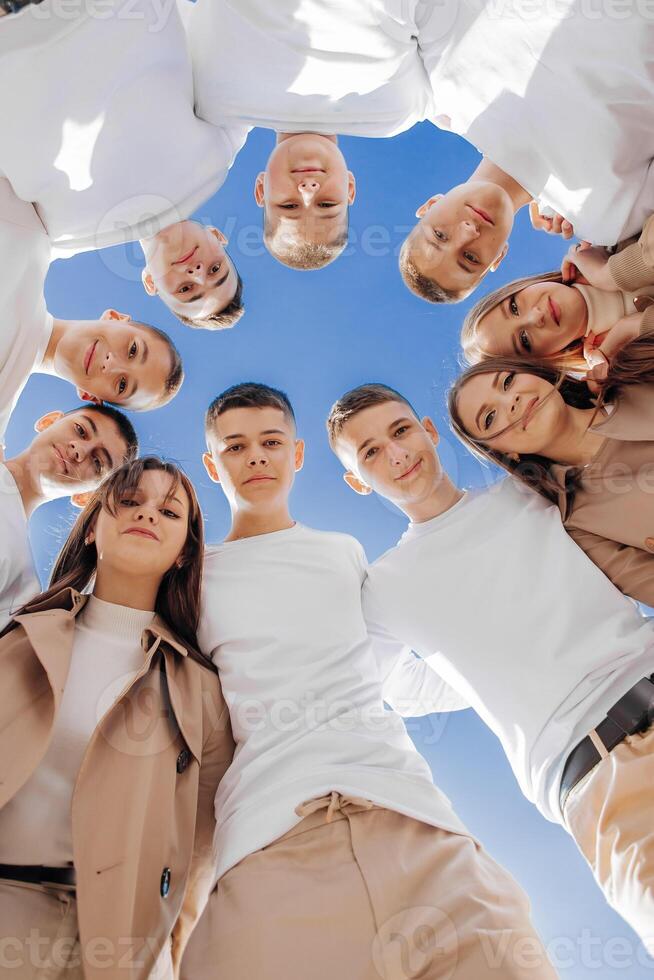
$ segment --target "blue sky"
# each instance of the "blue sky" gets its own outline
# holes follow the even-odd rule
[[[341,146],[357,179],[358,197],[351,211],[351,243],[346,254],[321,273],[302,273],[284,268],[271,259],[261,244],[261,213],[251,193],[256,173],[262,169],[275,137],[260,129],[251,133],[222,190],[195,215],[223,229],[231,239],[230,251],[245,281],[246,315],[234,329],[213,334],[182,327],[158,300],[145,296],[140,283],[141,254],[138,246],[121,247],[54,262],[46,286],[49,310],[63,318],[94,318],[110,306],[171,332],[184,358],[187,379],[178,397],[162,410],[133,416],[143,451],[155,451],[181,463],[194,481],[206,516],[208,540],[218,541],[228,529],[229,512],[219,488],[210,482],[202,466],[204,410],[215,395],[230,384],[245,380],[263,381],[287,390],[296,410],[300,433],[307,443],[306,463],[293,492],[294,517],[311,526],[349,532],[360,538],[371,560],[393,545],[406,525],[402,515],[375,497],[358,497],[342,482],[340,466],[328,449],[323,421],[333,401],[349,387],[369,381],[385,381],[410,396],[419,413],[432,415],[441,432],[441,459],[460,486],[483,486],[496,477],[465,452],[446,427],[445,391],[459,370],[458,331],[469,302],[453,307],[432,307],[409,294],[398,276],[396,253],[420,202],[469,176],[479,155],[462,140],[424,124],[392,140],[341,139]],[[654,961],[647,960],[634,934],[608,907],[570,838],[560,827],[547,823],[520,793],[499,744],[472,711],[409,721],[409,730],[465,822],[500,862],[513,872],[531,897],[535,923],[554,957],[560,975],[568,980],[615,976],[630,980],[654,977]],[[518,218],[506,260],[482,288],[490,289],[520,275],[557,267],[566,247],[560,240],[532,231],[525,213]],[[33,421],[48,410],[77,405],[73,389],[58,379],[37,375],[29,380],[6,435],[8,456],[31,440]],[[40,572],[44,578],[75,514],[66,502],[43,506],[32,520],[32,541]]]

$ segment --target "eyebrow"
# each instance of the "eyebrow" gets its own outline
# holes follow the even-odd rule
[[[404,416],[389,424],[386,431],[390,431],[403,422],[412,421],[408,416]],[[357,454],[358,454],[370,444],[370,443],[374,441],[374,437],[369,437],[358,447]]]
[[[199,293],[195,295],[188,298],[181,296],[179,298],[180,302],[185,303],[190,303],[200,299],[204,298],[205,293]],[[231,271],[229,265],[228,265],[226,274],[220,279],[215,282],[211,288],[217,288],[224,284],[228,277]]]
[[[268,430],[264,430],[258,434],[261,435],[267,435],[274,434],[287,435],[283,430],[275,429],[270,429]],[[229,440],[246,438],[245,434],[231,434],[233,435],[224,436],[223,439],[225,442]]]
[[[475,422],[480,432],[485,431],[480,427],[479,421],[480,417],[487,408],[487,405],[484,403],[480,408],[475,418]],[[495,390],[497,387],[500,375],[498,371],[495,375],[492,386]]]
[[[149,353],[149,349],[146,341],[144,339],[142,342],[143,346],[140,360],[140,364],[144,364],[147,360]]]
[[[114,463],[111,455],[104,445],[103,446],[99,449],[104,456],[109,469],[113,469]],[[83,412],[82,416],[89,425],[95,435],[97,435],[98,430],[92,418]]]

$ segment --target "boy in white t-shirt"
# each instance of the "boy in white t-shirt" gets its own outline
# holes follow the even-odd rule
[[[74,503],[82,507],[88,494],[117,466],[137,456],[138,442],[133,426],[124,414],[108,406],[88,405],[68,412],[52,411],[35,422],[37,435],[26,449],[0,464],[0,630],[6,626],[15,610],[19,608],[40,591],[29,542],[28,521],[36,509],[48,501],[70,495]]]
[[[65,14],[47,1],[3,20],[0,26],[0,173],[10,180],[19,198],[34,203],[57,257],[141,239],[146,258],[144,284],[149,295],[157,294],[177,317],[190,326],[218,329],[234,325],[243,313],[241,280],[225,250],[226,238],[210,225],[203,226],[186,220],[220,188],[236,155],[247,137],[247,126],[212,126],[194,116],[192,75],[184,32],[174,3],[152,4],[145,0],[103,0],[101,13],[83,0],[66,4]],[[200,287],[190,298],[185,283]]]
[[[218,666],[237,745],[236,755],[216,798],[216,885],[183,962],[182,977],[283,980],[326,980],[337,975],[357,980],[396,975],[402,961],[428,980],[478,980],[498,973],[487,952],[501,942],[502,978],[555,976],[529,921],[528,905],[518,887],[467,833],[413,745],[398,714],[384,708],[390,674],[394,697],[405,681],[395,668],[407,651],[394,641],[371,645],[363,617],[360,594],[367,564],[360,544],[350,536],[303,527],[290,517],[289,496],[295,473],[303,464],[304,444],[297,436],[293,411],[286,395],[263,384],[237,384],[216,398],[207,412],[205,465],[211,478],[220,484],[230,504],[233,522],[226,540],[206,553],[199,644]],[[465,705],[436,677],[432,701],[440,697],[448,709]],[[419,683],[409,670],[410,690],[429,687],[427,668]],[[518,950],[527,941],[531,952],[528,969]]]
[[[78,321],[53,318],[45,306],[44,285],[50,258],[50,243],[34,207],[18,198],[7,180],[0,177],[0,262],[3,272],[3,288],[0,299],[0,449],[12,410],[30,374],[36,372],[53,374],[75,385],[81,399],[97,402],[104,401],[139,410],[150,409],[166,403],[175,395],[183,379],[181,358],[170,338],[156,328],[131,320],[130,316],[108,309],[99,320]]]
[[[532,224],[570,237],[573,233],[595,244],[611,246],[639,232],[654,207],[654,65],[651,55],[654,44],[654,22],[638,3],[621,7],[615,18],[599,7],[595,12],[582,0],[561,0],[535,11],[530,5],[510,4],[500,14],[493,3],[473,2],[421,6],[419,21],[420,48],[432,90],[432,120],[440,127],[464,137],[485,155],[481,165],[466,183],[428,199],[416,212],[420,221],[407,238],[400,255],[400,267],[406,286],[429,302],[456,302],[468,296],[488,271],[494,271],[505,254],[515,211],[533,198]],[[511,209],[496,209],[491,199],[487,208],[475,182],[486,179],[509,192]],[[551,217],[539,217],[540,208]]]
[[[329,442],[346,469],[345,481],[360,494],[376,492],[400,508],[411,522],[398,544],[370,566],[364,589],[364,609],[371,633],[408,645],[418,654],[427,657],[443,679],[471,704],[499,738],[524,794],[551,820],[565,824],[589,862],[608,900],[654,950],[654,845],[651,831],[654,809],[654,628],[589,560],[564,531],[558,509],[508,478],[483,491],[461,492],[443,471],[437,454],[438,434],[430,418],[420,418],[405,397],[386,385],[368,384],[346,393],[333,407],[328,420]]]
[[[418,52],[416,18],[417,0],[351,0],[326,3],[322,0],[276,0],[200,0],[196,3],[180,0],[193,67],[197,116],[215,125],[261,126],[275,130],[278,139],[264,171],[255,178],[255,198],[264,211],[264,241],[272,255],[286,265],[300,269],[317,269],[334,260],[343,250],[347,241],[349,207],[355,199],[355,182],[336,143],[336,134],[386,138],[407,129],[430,113],[429,83]]]

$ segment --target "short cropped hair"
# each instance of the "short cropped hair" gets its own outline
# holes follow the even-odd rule
[[[419,271],[411,257],[409,237],[402,244],[399,257],[399,267],[404,282],[411,292],[430,303],[455,303],[460,301],[468,295],[471,290],[448,290],[443,287],[434,279],[430,278]]]
[[[232,261],[237,279],[237,286],[232,300],[221,310],[207,316],[193,319],[172,311],[179,321],[185,325],[198,329],[219,330],[231,328],[240,320],[245,311],[242,299],[243,287],[243,281]]]
[[[162,340],[167,347],[170,355],[171,363],[169,372],[165,380],[163,389],[158,396],[153,399],[152,403],[140,409],[132,409],[136,411],[145,411],[160,407],[168,403],[177,393],[184,379],[184,372],[180,354],[169,335],[158,328],[143,322],[129,320],[132,325],[141,328]],[[109,401],[107,404],[117,407],[119,403]]]
[[[281,263],[288,267],[303,271],[309,271],[323,268],[335,260],[344,250],[348,242],[349,232],[348,225],[333,243],[315,243],[306,241],[296,242],[288,241],[284,235],[278,234],[272,229],[264,210],[264,243],[269,253]]]
[[[123,412],[109,405],[104,404],[98,405],[94,403],[86,403],[64,413],[66,415],[81,413],[87,414],[91,413],[104,416],[113,422],[125,444],[125,452],[120,464],[134,461],[137,457],[139,447],[137,434],[131,422]]]
[[[348,391],[335,402],[331,409],[326,422],[330,446],[333,448],[345,425],[354,417],[362,411],[371,407],[389,402],[397,401],[406,405],[417,419],[419,415],[407,398],[391,387],[381,383],[369,383],[357,387]]]
[[[260,408],[269,407],[276,408],[282,411],[287,419],[294,425],[296,421],[294,411],[288,396],[281,390],[257,382],[243,382],[230,387],[217,396],[210,405],[205,415],[205,431],[210,432],[219,416],[232,409],[239,408]]]

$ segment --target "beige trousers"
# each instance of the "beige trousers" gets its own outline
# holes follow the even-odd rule
[[[182,966],[182,980],[416,980],[552,980],[556,975],[530,922],[528,900],[514,881],[470,838],[433,827],[364,801],[333,794],[297,810],[306,817],[286,835],[240,862],[221,878],[190,941]]]
[[[0,976],[9,980],[84,980],[83,959],[79,942],[77,910],[74,888],[26,883],[1,879],[0,884]],[[86,949],[86,956],[97,956],[97,967],[104,970],[107,980],[131,975],[127,955],[125,964],[110,965],[106,944],[99,943],[93,951]],[[162,951],[148,980],[172,980],[173,974],[169,943]]]
[[[629,736],[610,753],[604,751],[602,760],[569,794],[565,807],[565,820],[572,835],[592,869],[594,876],[610,904],[632,927],[642,939],[650,955],[654,955],[654,726],[644,734]]]

